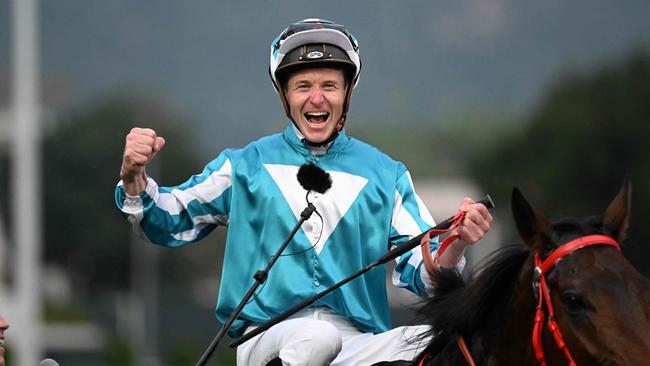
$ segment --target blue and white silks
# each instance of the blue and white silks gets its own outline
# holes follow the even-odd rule
[[[433,219],[415,192],[407,168],[370,145],[347,136],[343,130],[323,155],[315,155],[301,140],[294,127],[290,124],[284,132],[262,138],[241,149],[227,149],[207,165],[202,173],[175,187],[160,187],[149,177],[147,189],[137,197],[127,197],[120,181],[115,192],[117,206],[133,225],[135,230],[151,242],[170,247],[177,247],[203,238],[219,225],[227,225],[228,232],[216,313],[218,321],[225,322],[254,281],[252,276],[258,269],[262,269],[293,228],[306,204],[306,192],[298,183],[296,175],[301,165],[310,161],[330,174],[333,181],[330,191],[310,197],[323,219],[315,214],[304,224],[270,272],[266,283],[234,324],[230,335],[240,335],[247,324],[264,322],[302,301],[320,292],[371,263],[386,253],[389,243],[400,244],[434,225]],[[351,319],[362,331],[378,333],[391,328],[385,281],[385,267],[381,266],[354,280],[317,302],[314,306],[325,306]],[[424,295],[429,280],[421,260],[420,248],[416,248],[398,259],[392,278],[395,285],[406,288],[419,295]],[[435,239],[431,245],[432,250],[437,249],[438,243]]]

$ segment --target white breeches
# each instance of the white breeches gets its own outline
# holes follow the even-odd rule
[[[411,360],[428,344],[427,340],[414,343],[412,338],[428,330],[429,326],[408,326],[396,328],[380,334],[362,333],[346,318],[325,308],[317,308],[304,310],[237,347],[237,366],[263,366],[278,356],[286,366],[321,366],[325,365],[342,366],[367,366],[380,361]],[[255,328],[250,326],[247,331]]]

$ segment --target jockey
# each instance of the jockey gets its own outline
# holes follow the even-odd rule
[[[151,242],[170,247],[177,247],[202,239],[218,226],[226,226],[228,233],[216,310],[218,321],[225,322],[253,283],[253,273],[263,268],[294,226],[306,204],[306,193],[295,177],[301,165],[311,163],[328,172],[332,179],[332,187],[326,193],[309,196],[318,213],[305,222],[270,272],[267,280],[245,307],[229,333],[236,337],[320,292],[373,262],[386,253],[388,243],[399,245],[434,225],[432,218],[414,190],[410,175],[405,166],[377,149],[346,134],[344,126],[353,90],[359,80],[361,62],[357,40],[343,26],[321,19],[305,19],[290,26],[272,41],[269,72],[290,121],[283,132],[261,138],[240,149],[226,149],[207,165],[202,173],[175,187],[161,187],[144,171],[147,164],[164,145],[165,140],[151,129],[134,128],[127,136],[119,182],[115,194],[117,206],[140,234]],[[390,317],[385,282],[386,274],[383,265],[354,280],[302,311],[238,347],[237,365],[265,365],[274,360],[285,365],[369,365],[378,361],[412,359],[420,350],[417,345],[404,343],[405,339],[422,332],[426,328],[415,326],[391,329]],[[465,198],[460,207],[467,217],[456,230],[460,237],[440,257],[436,257],[437,239],[432,240],[430,247],[439,266],[463,270],[465,247],[481,239],[489,229],[492,218],[484,206]],[[422,296],[433,287],[418,248],[399,257],[392,276],[394,284]]]

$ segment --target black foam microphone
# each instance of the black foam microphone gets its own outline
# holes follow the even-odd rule
[[[301,186],[308,191],[315,191],[322,194],[331,188],[332,184],[332,180],[329,174],[312,163],[308,163],[301,166],[297,174],[297,178]]]

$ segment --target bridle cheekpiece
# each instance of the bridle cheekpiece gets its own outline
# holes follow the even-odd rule
[[[599,245],[605,245],[612,246],[619,250],[621,250],[617,241],[610,237],[605,235],[588,235],[573,240],[560,246],[542,261],[539,251],[534,254],[535,266],[533,274],[533,289],[538,302],[534,322],[532,341],[536,359],[541,366],[546,366],[542,342],[542,333],[545,315],[544,308],[544,303],[548,312],[547,322],[547,326],[559,349],[562,350],[566,357],[570,366],[577,366],[571,355],[564,341],[560,330],[556,320],[554,310],[547,285],[545,276],[555,265],[560,260],[567,255],[579,249],[590,246]]]

